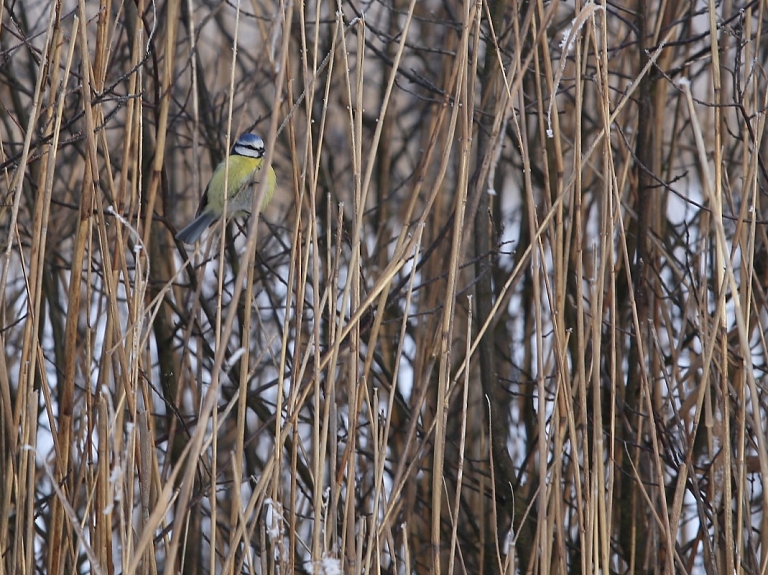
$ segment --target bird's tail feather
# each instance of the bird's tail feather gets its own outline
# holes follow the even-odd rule
[[[176,238],[180,241],[192,246],[200,237],[205,230],[217,220],[217,217],[213,214],[208,212],[198,215],[193,221],[180,231],[177,233]]]

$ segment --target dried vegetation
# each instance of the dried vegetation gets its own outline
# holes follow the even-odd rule
[[[762,193],[768,181],[763,159],[766,100],[765,2],[666,1],[586,3],[502,0],[224,1],[5,0],[0,3],[0,294],[0,574],[307,573],[765,573],[768,563],[765,331],[768,260]],[[246,130],[263,135],[280,184],[273,204],[194,250],[175,242],[174,233],[191,218],[205,183],[232,140]]]

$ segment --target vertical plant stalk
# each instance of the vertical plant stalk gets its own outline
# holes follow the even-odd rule
[[[432,555],[431,574],[441,575],[441,531],[444,470],[445,430],[451,379],[451,353],[453,345],[453,327],[459,268],[462,257],[462,244],[469,179],[469,162],[474,108],[471,88],[473,79],[468,76],[472,70],[469,59],[470,40],[479,33],[479,21],[478,4],[467,1],[463,5],[462,33],[457,53],[456,76],[456,87],[454,95],[454,105],[446,139],[449,143],[445,148],[441,167],[435,187],[443,180],[454,133],[458,122],[460,129],[460,142],[454,204],[455,213],[446,290],[446,299],[440,324],[439,341],[440,356],[434,421],[435,427],[432,475],[431,512],[432,516],[431,537]],[[477,51],[472,62],[476,64]]]

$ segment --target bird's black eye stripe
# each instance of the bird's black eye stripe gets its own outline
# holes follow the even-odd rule
[[[234,154],[241,155],[258,158],[263,157],[264,153],[264,149],[263,145],[254,144],[250,143],[244,143],[238,142],[234,147],[232,153]]]

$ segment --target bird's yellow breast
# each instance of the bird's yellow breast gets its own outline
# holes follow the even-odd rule
[[[226,175],[227,181],[227,195],[229,203],[241,191],[253,182],[259,182],[258,173],[261,169],[263,162],[263,158],[255,158],[237,155],[232,155],[229,159],[229,170],[225,175],[225,166],[224,161],[217,167],[210,181],[207,194],[210,207],[219,212],[223,210],[224,195],[223,191]]]

